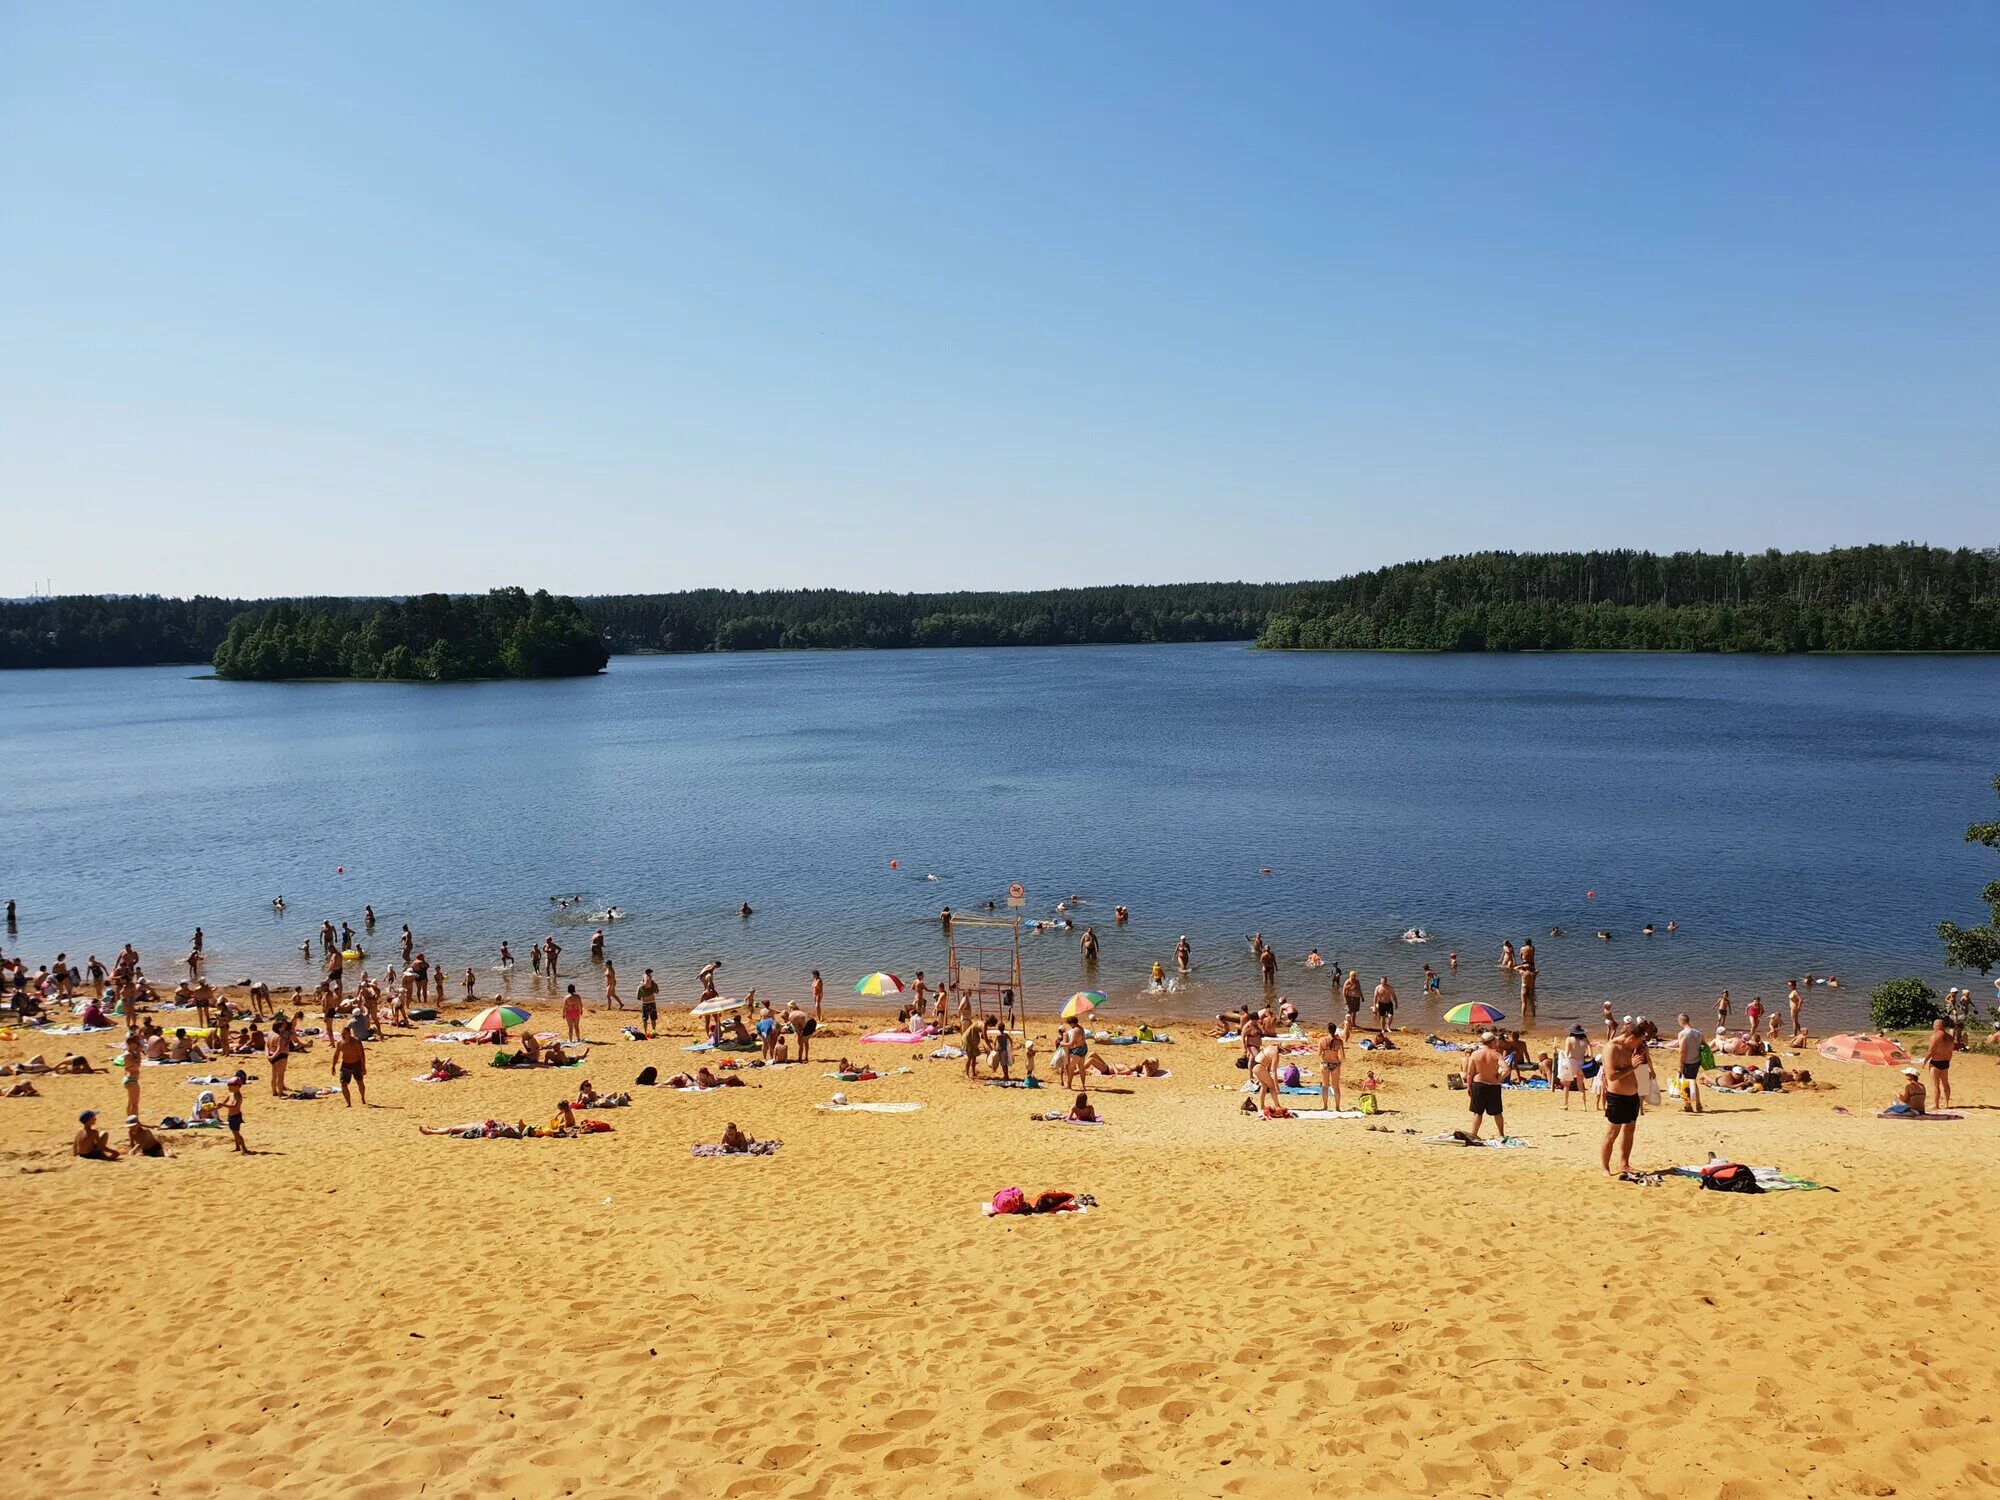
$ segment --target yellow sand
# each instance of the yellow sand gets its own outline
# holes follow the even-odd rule
[[[581,1072],[493,1072],[486,1049],[397,1040],[371,1048],[372,1111],[249,1095],[247,1160],[219,1132],[168,1137],[175,1160],[80,1164],[66,1155],[76,1110],[91,1104],[122,1139],[118,1077],[45,1079],[41,1101],[0,1101],[10,1478],[21,1495],[612,1495],[1422,1495],[1787,1496],[1992,1494],[2000,1484],[2000,1337],[1991,1277],[2000,1121],[1991,1059],[1960,1062],[1961,1124],[1899,1124],[1872,1119],[1898,1074],[1827,1063],[1827,1092],[1721,1100],[1699,1121],[1670,1104],[1641,1121],[1638,1162],[1656,1168],[1721,1154],[1793,1170],[1841,1190],[1745,1198],[1604,1182],[1596,1168],[1599,1117],[1544,1094],[1509,1093],[1509,1126],[1537,1150],[1475,1151],[1418,1144],[1464,1119],[1443,1058],[1418,1044],[1387,1061],[1379,1122],[1268,1123],[1240,1117],[1230,1052],[1190,1033],[1176,1047],[1106,1049],[1121,1064],[1155,1052],[1175,1076],[1100,1087],[1101,1129],[1030,1123],[1065,1096],[977,1087],[916,1049],[859,1045],[855,1020],[831,1022],[817,1049],[914,1073],[842,1086],[815,1065],[752,1073],[753,1088],[696,1096],[647,1089],[596,1139],[518,1142],[419,1138],[415,1126],[501,1115],[539,1120],[586,1072],[602,1090],[694,1062],[675,1039],[601,1046]],[[988,1221],[978,1204],[1012,1184],[1095,1194],[1089,1216]],[[731,1119],[787,1144],[771,1159],[690,1159]],[[922,1101],[917,1115],[815,1114],[837,1087],[857,1099]],[[149,1120],[193,1097],[171,1068],[146,1070]],[[436,1087],[409,1081],[440,1050],[473,1067],[469,1079]],[[294,1061],[294,1082],[324,1082],[321,1050]],[[0,1046],[9,1061],[64,1042],[29,1036]]]

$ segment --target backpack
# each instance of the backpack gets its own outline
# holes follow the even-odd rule
[[[1705,1071],[1714,1069],[1716,1065],[1715,1055],[1710,1044],[1705,1040],[1701,1046],[1698,1056],[1698,1067]]]
[[[1013,1214],[1027,1211],[1025,1192],[1017,1186],[997,1191],[992,1201],[993,1209],[996,1214]]]
[[[1704,1189],[1722,1192],[1747,1193],[1760,1193],[1764,1191],[1750,1168],[1734,1162],[1714,1162],[1702,1169],[1700,1185]]]
[[[1362,1114],[1371,1116],[1379,1113],[1379,1107],[1375,1093],[1364,1093],[1359,1096],[1358,1106]]]
[[[652,1086],[657,1084],[657,1067],[648,1064],[636,1077],[635,1084],[639,1086]]]

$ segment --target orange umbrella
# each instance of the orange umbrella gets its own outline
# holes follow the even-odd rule
[[[1819,1054],[1831,1060],[1857,1062],[1881,1066],[1907,1066],[1912,1059],[1899,1043],[1887,1037],[1849,1034],[1838,1034],[1825,1039],[1819,1046]]]

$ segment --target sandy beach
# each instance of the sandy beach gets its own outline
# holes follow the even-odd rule
[[[119,1075],[42,1078],[42,1098],[0,1101],[15,1480],[30,1494],[562,1495],[1424,1495],[1787,1496],[1991,1494],[2000,1483],[2000,1313],[1980,1281],[1999,1218],[1992,1164],[2000,1122],[1993,1058],[1968,1054],[1955,1072],[1960,1122],[1908,1124],[1874,1118],[1901,1078],[1892,1070],[1814,1061],[1819,1090],[1715,1099],[1699,1119],[1670,1102],[1641,1120],[1634,1164],[1660,1169],[1720,1154],[1838,1188],[1740,1196],[1605,1181],[1597,1170],[1600,1116],[1545,1093],[1508,1093],[1508,1127],[1533,1149],[1471,1150],[1423,1142],[1467,1121],[1449,1058],[1408,1032],[1396,1053],[1351,1056],[1350,1083],[1373,1064],[1384,1113],[1370,1120],[1266,1121],[1239,1114],[1234,1051],[1187,1030],[1174,1046],[1105,1048],[1114,1063],[1157,1055],[1172,1078],[1105,1080],[1098,1128],[1030,1121],[1071,1096],[976,1086],[926,1048],[860,1044],[875,1020],[829,1015],[811,1064],[745,1071],[750,1087],[697,1095],[638,1088],[608,1134],[566,1141],[420,1138],[415,1127],[495,1117],[542,1122],[585,1075],[604,1091],[690,1064],[696,1023],[670,1013],[675,1035],[637,1044],[593,1008],[588,1065],[564,1072],[489,1069],[490,1049],[392,1037],[370,1048],[371,1109],[270,1098],[252,1058],[244,1159],[221,1131],[167,1135],[173,1159],[91,1163],[68,1155],[77,1111],[94,1106],[122,1145]],[[1092,1194],[1086,1215],[987,1219],[979,1205],[1009,1185]],[[693,1159],[731,1121],[785,1146],[770,1158]],[[179,1068],[144,1073],[148,1121],[193,1099]],[[852,1100],[918,1102],[912,1114],[816,1112],[839,1089]],[[0,1056],[60,1055],[65,1039],[21,1032]],[[824,1076],[843,1052],[889,1075],[845,1085]],[[411,1081],[439,1053],[471,1069],[451,1084]],[[292,1062],[294,1084],[325,1083],[325,1044]],[[82,1047],[103,1064],[114,1032]]]

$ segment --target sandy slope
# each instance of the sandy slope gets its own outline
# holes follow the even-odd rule
[[[404,1039],[373,1048],[374,1110],[250,1097],[248,1160],[215,1134],[175,1138],[176,1160],[78,1164],[65,1155],[76,1109],[123,1117],[116,1076],[47,1080],[42,1101],[0,1101],[10,1467],[27,1495],[228,1494],[281,1485],[295,1495],[1382,1494],[1700,1496],[1993,1493],[2000,1484],[2000,1311],[1982,1284],[1997,1227],[1999,1108],[1951,1125],[1891,1125],[1862,1113],[1889,1093],[1890,1074],[1828,1065],[1831,1093],[1726,1100],[1699,1122],[1671,1107],[1642,1121],[1639,1158],[1656,1167],[1721,1153],[1802,1172],[1842,1191],[1742,1197],[1604,1183],[1595,1168],[1598,1117],[1541,1095],[1509,1094],[1510,1125],[1539,1149],[1504,1153],[1422,1146],[1414,1135],[1460,1123],[1464,1097],[1441,1087],[1448,1062],[1421,1048],[1390,1060],[1381,1123],[1268,1123],[1238,1117],[1228,1050],[1184,1037],[1167,1082],[1120,1081],[1095,1096],[1111,1124],[1094,1131],[1027,1121],[1062,1096],[970,1086],[957,1063],[916,1061],[913,1075],[845,1087],[852,1097],[923,1100],[914,1116],[813,1113],[835,1088],[818,1065],[751,1074],[758,1087],[696,1097],[647,1090],[595,1140],[473,1143],[420,1138],[413,1127],[498,1114],[539,1119],[580,1074],[491,1072],[482,1049],[454,1048],[474,1076],[442,1087],[408,1081],[436,1047]],[[976,1205],[1009,1184],[1092,1192],[1103,1206],[1084,1218],[986,1221]],[[626,1086],[643,1063],[677,1066],[685,1038],[602,1047],[585,1070],[601,1088]],[[691,1160],[728,1118],[788,1144],[772,1159]],[[1991,1059],[1960,1063],[1961,1097],[2000,1105]],[[196,1092],[156,1068],[146,1074],[150,1119]],[[845,1020],[819,1046],[898,1065],[911,1050],[857,1045]],[[294,1063],[294,1082],[319,1081],[318,1054]],[[58,1043],[0,1043],[9,1060]]]

